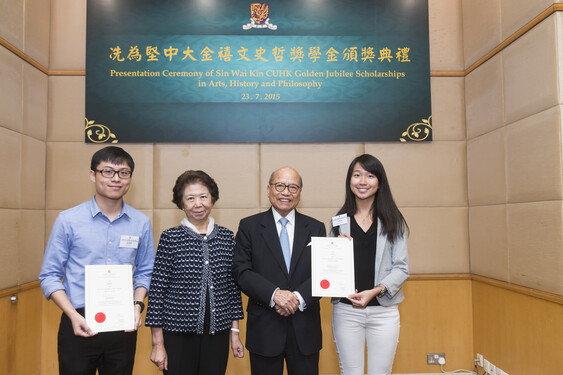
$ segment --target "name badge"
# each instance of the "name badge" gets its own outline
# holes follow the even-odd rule
[[[335,227],[348,223],[348,217],[346,213],[332,217],[332,226]]]
[[[139,244],[139,237],[137,236],[126,235],[122,235],[120,241],[120,247],[137,249]]]

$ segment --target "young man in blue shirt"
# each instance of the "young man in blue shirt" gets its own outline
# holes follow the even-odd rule
[[[58,336],[59,374],[94,374],[98,369],[99,375],[112,374],[131,374],[133,370],[137,329],[142,323],[141,313],[144,307],[143,301],[149,289],[155,254],[151,223],[146,215],[126,204],[122,198],[129,189],[134,168],[134,161],[128,153],[119,147],[109,146],[98,151],[92,156],[90,178],[95,185],[96,193],[92,199],[60,213],[55,222],[47,245],[39,278],[43,292],[47,299],[52,299],[63,311]],[[133,331],[123,331],[96,333],[88,326],[84,317],[85,295],[85,285],[84,274],[86,265],[111,265],[131,265],[133,269],[133,278],[135,322]]]

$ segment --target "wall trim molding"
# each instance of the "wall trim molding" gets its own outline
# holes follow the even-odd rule
[[[408,281],[441,281],[448,280],[452,281],[465,280],[470,280],[474,282],[478,282],[520,294],[531,296],[535,298],[541,299],[558,304],[563,305],[563,296],[557,294],[546,292],[531,288],[488,277],[472,274],[412,274],[408,279]]]
[[[464,77],[466,76],[466,72],[464,71],[431,71],[430,74],[431,77]]]
[[[471,274],[411,274],[408,279],[408,281],[426,281],[455,280],[471,280]]]
[[[521,286],[503,281],[497,280],[495,279],[477,275],[471,275],[471,278],[473,281],[483,283],[492,286],[507,290],[520,294],[527,295],[536,298],[541,299],[558,304],[563,305],[563,296],[557,294],[541,291],[539,290]]]
[[[49,75],[49,73],[48,69],[32,58],[4,39],[4,38],[0,37],[0,45],[4,46],[6,48],[20,58],[39,70],[45,74]]]
[[[85,70],[49,70],[48,73],[49,76],[85,76],[86,74]]]
[[[22,292],[40,287],[40,285],[39,281],[35,281],[33,282],[32,282],[20,285],[6,289],[0,290],[0,298],[13,295]]]
[[[555,3],[547,8],[503,41],[489,52],[468,67],[465,71],[465,75],[467,75],[493,57],[518,39],[529,31],[534,27],[556,12],[563,11],[563,4],[559,3]]]
[[[482,57],[476,61],[463,71],[431,71],[431,77],[464,77],[495,56],[507,47],[529,31],[534,27],[556,12],[563,11],[563,4],[559,3],[556,3],[551,5],[515,32]]]
[[[514,292],[519,294],[526,295],[536,298],[563,305],[563,296],[526,287],[487,277],[473,274],[463,273],[465,274],[414,274],[409,276],[408,281],[414,282],[427,281],[455,281],[468,280],[482,283],[502,289]],[[2,290],[0,290],[0,298],[12,295],[32,289],[40,287],[39,281],[34,281],[29,283],[28,283]]]
[[[563,11],[563,3],[554,3],[547,8],[487,53],[482,57],[472,64],[467,69],[460,71],[430,71],[430,77],[464,77],[495,56],[534,27],[556,12]],[[0,37],[0,44],[19,57],[42,72],[49,76],[86,76],[85,70],[51,70],[45,67],[35,60],[4,39]]]

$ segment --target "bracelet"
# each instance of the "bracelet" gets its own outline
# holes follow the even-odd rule
[[[231,328],[231,331],[239,333],[237,332],[240,332],[240,329],[236,328]]]
[[[386,291],[387,291],[385,286],[383,284],[379,284],[378,287],[380,287],[380,293],[376,296],[380,298],[381,298],[385,296]]]

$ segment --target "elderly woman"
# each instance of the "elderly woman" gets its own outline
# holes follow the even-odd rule
[[[209,214],[219,195],[217,184],[206,172],[189,170],[179,176],[173,189],[173,201],[186,215],[179,226],[165,230],[160,238],[151,282],[146,320],[146,325],[151,327],[152,337],[152,351],[150,359],[166,374],[224,374],[227,366],[229,347],[229,333],[233,353],[236,358],[244,357],[244,349],[239,337],[238,320],[244,318],[240,292],[234,282],[231,271],[234,246],[233,232],[216,224]]]

